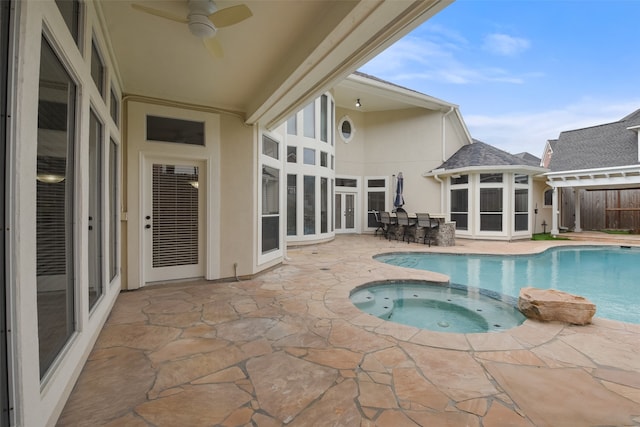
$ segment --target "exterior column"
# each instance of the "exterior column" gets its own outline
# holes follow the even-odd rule
[[[579,188],[575,188],[574,191],[574,200],[575,220],[575,224],[574,231],[576,232],[580,232],[582,231],[581,226],[580,205],[581,207],[581,189]]]
[[[558,206],[558,188],[554,186],[552,194],[552,222],[551,235],[555,236],[559,234],[559,230],[558,217],[559,213]]]

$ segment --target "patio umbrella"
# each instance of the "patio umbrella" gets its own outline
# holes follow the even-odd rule
[[[396,194],[394,202],[394,206],[397,208],[401,207],[404,205],[403,190],[403,176],[402,172],[399,172],[397,179]]]

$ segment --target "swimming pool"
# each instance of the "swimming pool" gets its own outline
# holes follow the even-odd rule
[[[445,274],[449,276],[451,282],[494,291],[517,298],[520,288],[528,286],[540,288],[552,288],[586,297],[596,304],[596,316],[621,321],[640,324],[640,248],[597,246],[563,246],[549,249],[539,254],[529,255],[511,255],[497,256],[493,255],[421,253],[395,253],[378,255],[375,259],[393,265],[426,270]]]

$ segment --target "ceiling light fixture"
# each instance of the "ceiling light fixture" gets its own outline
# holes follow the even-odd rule
[[[358,98],[355,104],[356,107],[359,108],[362,106],[361,101],[360,103],[360,98]]]

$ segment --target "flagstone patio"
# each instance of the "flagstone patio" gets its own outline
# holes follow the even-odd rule
[[[364,426],[553,426],[640,425],[640,326],[596,318],[592,325],[582,326],[526,321],[523,325],[502,333],[452,334],[433,332],[387,322],[359,311],[349,300],[349,291],[366,282],[388,279],[444,280],[443,275],[385,265],[372,259],[375,254],[392,251],[436,251],[460,253],[524,253],[540,251],[562,242],[494,242],[457,240],[455,247],[441,248],[390,241],[371,236],[340,235],[331,243],[289,249],[286,263],[249,280],[217,282],[198,281],[153,286],[120,295],[59,420],[59,426]]]

